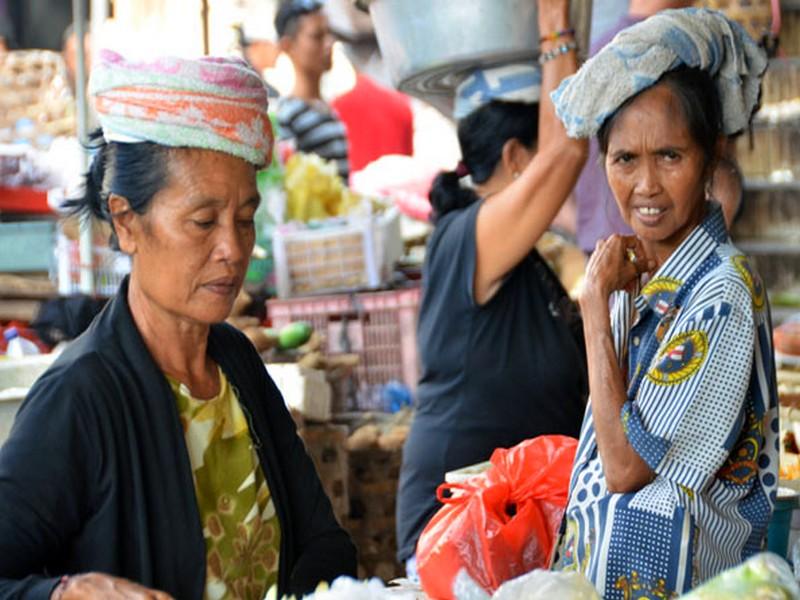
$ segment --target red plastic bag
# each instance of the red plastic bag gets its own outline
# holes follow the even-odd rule
[[[493,593],[503,582],[538,568],[547,568],[559,526],[566,506],[571,469],[578,441],[571,437],[551,435],[527,440],[510,449],[496,449],[492,455],[490,468],[483,474],[460,484],[442,484],[437,490],[437,497],[444,505],[424,529],[417,546],[417,566],[423,589],[428,596],[437,600],[453,599],[452,584],[459,570],[465,569],[472,579],[489,593]],[[454,493],[450,498],[443,495],[446,491]]]

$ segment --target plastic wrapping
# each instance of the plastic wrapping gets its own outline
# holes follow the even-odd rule
[[[324,583],[320,584],[313,594],[302,596],[303,600],[415,600],[415,593],[386,587],[379,579],[375,578],[366,581],[358,580],[345,576],[341,576],[334,580],[330,586]],[[278,600],[276,588],[274,585],[267,594],[264,600]],[[284,596],[281,600],[301,600],[293,596],[288,598]]]
[[[681,597],[682,600],[800,600],[800,588],[794,579],[791,569],[786,561],[773,553],[760,553],[749,559],[743,564],[725,571],[689,593]]]
[[[548,566],[556,535],[566,505],[570,473],[577,444],[575,439],[564,436],[542,436],[524,442],[510,449],[497,449],[491,457],[492,466],[482,475],[460,484],[443,484],[437,491],[438,497],[445,505],[433,518],[423,532],[417,547],[418,568],[423,588],[430,597],[438,599],[453,599],[453,582],[462,568],[484,591],[493,592],[504,582],[535,569]],[[456,493],[450,497],[444,496],[447,491]]]
[[[459,600],[553,600],[558,599],[581,600],[601,600],[596,590],[585,576],[576,572],[554,572],[538,569],[502,584],[491,597],[482,590],[462,569],[456,576],[453,586],[453,596]]]
[[[600,600],[600,597],[592,584],[581,573],[573,572],[552,572],[544,570],[537,570],[503,584],[492,597],[492,600],[551,600],[558,599],[581,600]]]

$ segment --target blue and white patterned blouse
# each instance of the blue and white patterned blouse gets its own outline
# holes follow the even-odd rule
[[[571,481],[569,501],[555,568],[584,572],[605,599],[664,599],[674,597],[760,550],[776,496],[778,443],[777,396],[768,303],[763,285],[746,258],[730,243],[719,206],[713,203],[703,223],[691,233],[636,296],[619,291],[612,314],[615,348],[630,388],[621,416],[630,444],[655,472],[655,479],[636,493],[609,494],[595,440],[591,403],[587,409]]]

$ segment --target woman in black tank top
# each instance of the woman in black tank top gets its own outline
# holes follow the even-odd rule
[[[562,286],[534,247],[569,196],[586,158],[587,144],[568,138],[554,111],[549,92],[576,69],[575,45],[567,26],[568,0],[539,0],[539,27],[543,37],[541,69],[518,64],[476,73],[459,88],[460,98],[475,109],[459,122],[458,133],[463,158],[456,171],[439,174],[430,193],[436,228],[429,242],[423,276],[423,297],[420,312],[418,338],[422,366],[416,417],[404,449],[397,509],[398,559],[406,563],[413,578],[415,547],[420,534],[438,507],[434,492],[447,471],[489,459],[492,451],[545,433],[578,436],[588,389],[580,319]],[[463,185],[467,174],[473,186]]]

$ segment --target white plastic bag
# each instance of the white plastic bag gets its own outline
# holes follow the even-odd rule
[[[594,587],[582,574],[575,572],[556,572],[544,570],[535,570],[526,574],[502,584],[491,597],[491,600],[553,600],[558,599],[581,600],[601,600]],[[459,600],[490,600],[488,595],[462,570],[458,574],[453,584],[454,596]]]
[[[414,600],[414,594],[394,591],[390,588],[386,588],[380,579],[374,578],[367,581],[356,580],[345,576],[341,576],[334,580],[331,585],[321,584],[313,594],[303,596],[301,600]],[[266,595],[265,600],[278,600],[275,586]],[[280,600],[289,600],[285,598]]]
[[[766,600],[800,600],[800,587],[793,577],[791,568],[784,559],[775,554],[766,552],[755,555],[742,564],[723,572],[680,598],[687,600],[747,600],[751,599]]]
[[[527,574],[504,583],[492,596],[492,600],[550,600],[559,598],[574,600],[600,600],[598,593],[585,576],[576,572],[558,572],[543,570],[535,570]]]

